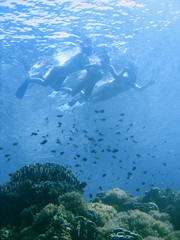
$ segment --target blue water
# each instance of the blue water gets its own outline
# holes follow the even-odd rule
[[[180,5],[179,0],[141,0],[133,1],[123,0],[115,1],[108,0],[98,1],[33,0],[20,0],[16,1],[6,0],[1,0],[0,5],[0,123],[0,182],[4,183],[9,179],[8,174],[14,172],[22,166],[38,162],[55,162],[71,168],[81,181],[87,181],[85,193],[87,197],[91,194],[95,195],[100,189],[107,190],[115,186],[136,195],[142,194],[152,186],[180,190],[180,124],[180,48],[179,44],[180,34]],[[35,70],[44,74],[48,69],[69,59],[77,49],[83,36],[92,38],[95,51],[102,46],[106,47],[116,71],[120,70],[123,59],[133,59],[137,66],[137,84],[143,86],[153,79],[156,83],[142,92],[137,92],[133,89],[101,102],[89,102],[71,109],[66,109],[59,107],[66,102],[69,96],[59,93],[55,94],[50,87],[45,88],[36,85],[29,89],[22,100],[16,99],[15,94],[16,90],[35,66],[42,66]],[[48,140],[46,144],[41,144],[44,139]]]

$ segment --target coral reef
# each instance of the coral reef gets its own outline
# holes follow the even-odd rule
[[[160,211],[167,213],[170,215],[171,221],[174,226],[175,230],[180,230],[180,191],[176,192],[171,189],[164,189],[160,190],[159,188],[153,188],[146,192],[144,197],[143,198],[143,202],[148,202],[150,201],[155,203],[159,207]]]
[[[38,163],[36,164],[23,167],[11,175],[9,182],[4,185],[0,187],[0,225],[4,225],[12,224],[17,226],[20,222],[22,218],[20,214],[26,209],[26,214],[29,210],[28,223],[24,222],[25,225],[31,223],[33,214],[43,207],[50,203],[57,204],[59,195],[69,192],[74,191],[81,193],[83,192],[84,183],[80,184],[76,177],[72,174],[70,170],[60,165],[55,164],[51,163],[44,163],[42,164]]]
[[[142,237],[139,235],[132,233],[129,231],[122,229],[116,229],[112,231],[108,237],[107,240],[120,240],[118,239],[125,240],[129,239],[134,240],[142,240]]]
[[[81,216],[74,218],[74,226],[73,230],[72,239],[83,240],[96,240],[97,238],[97,229],[95,223]]]
[[[10,181],[4,185],[0,185],[0,239],[3,240],[97,240],[124,240],[128,239],[135,240],[176,240],[180,239],[180,231],[178,231],[179,223],[180,194],[171,190],[150,189],[143,197],[134,197],[122,190],[117,188],[104,192],[98,193],[94,200],[90,203],[86,203],[82,195],[83,191],[84,183],[80,184],[78,180],[68,169],[56,164],[44,163],[46,164],[36,164],[24,167],[12,175]]]
[[[123,204],[131,199],[129,195],[124,191],[118,188],[115,188],[106,192],[104,192],[98,193],[96,197],[93,201],[94,202],[98,202],[106,204],[113,206],[114,205],[119,205],[119,206],[123,205]]]
[[[139,209],[140,211],[147,212],[147,213],[152,210],[158,210],[158,206],[154,203],[153,202],[143,203],[140,199],[132,197],[131,195],[120,189],[116,188],[113,189],[106,192],[104,192],[98,193],[96,197],[93,201],[93,202],[97,202],[102,203],[113,206],[117,211],[123,211],[133,209]]]
[[[71,211],[75,216],[84,215],[82,216],[86,215],[86,211],[88,210],[87,205],[84,200],[82,195],[80,193],[76,192],[72,192],[70,193],[66,193],[60,196],[59,199],[59,203],[60,203],[66,208],[64,209]]]

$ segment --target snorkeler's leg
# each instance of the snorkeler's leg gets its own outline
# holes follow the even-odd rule
[[[81,82],[73,89],[72,90],[70,94],[73,96],[74,96],[79,93],[80,93],[82,89],[83,89],[85,85],[84,81],[82,82]]]
[[[95,84],[93,83],[88,85],[84,88],[83,92],[84,90],[84,100],[87,100],[91,95],[93,91]]]
[[[22,99],[27,89],[30,82],[30,80],[28,77],[21,85],[17,90],[15,94],[17,98]]]
[[[29,84],[32,83],[40,84],[41,85],[45,87],[46,86],[44,81],[42,80],[44,79],[36,78],[30,78],[28,77],[22,84],[18,89],[15,94],[17,98],[22,99],[24,95],[25,94]]]

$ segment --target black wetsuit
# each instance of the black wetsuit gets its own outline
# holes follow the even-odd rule
[[[62,84],[68,75],[74,72],[85,69],[85,66],[90,63],[89,62],[87,55],[83,54],[84,53],[79,53],[71,60],[70,61],[67,65],[63,66],[58,66],[53,68],[50,72],[46,78],[44,82],[44,86],[50,86],[55,90],[57,91],[61,89],[62,85]]]

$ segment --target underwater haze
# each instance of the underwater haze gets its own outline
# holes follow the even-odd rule
[[[61,164],[69,168],[77,175],[79,180],[87,183],[85,190],[85,195],[87,199],[101,190],[107,190],[117,187],[136,195],[141,195],[151,187],[168,188],[180,191],[180,55],[180,0],[138,0],[134,1],[122,0],[69,0],[20,0],[16,1],[6,0],[1,0],[0,5],[0,144],[0,184],[9,181],[9,175],[25,165],[47,162]],[[86,101],[71,107],[65,103],[74,98],[62,92],[56,92],[48,86],[45,88],[37,84],[28,88],[23,98],[19,100],[15,95],[17,89],[32,72],[44,74],[55,66],[65,64],[73,55],[79,51],[79,46],[85,37],[92,38],[95,58],[102,48],[106,50],[117,73],[121,71],[124,63],[127,59],[135,62],[137,70],[137,83],[141,88],[153,80],[154,84],[141,92],[131,89],[111,96],[101,101]],[[75,75],[73,81],[77,80]]]

